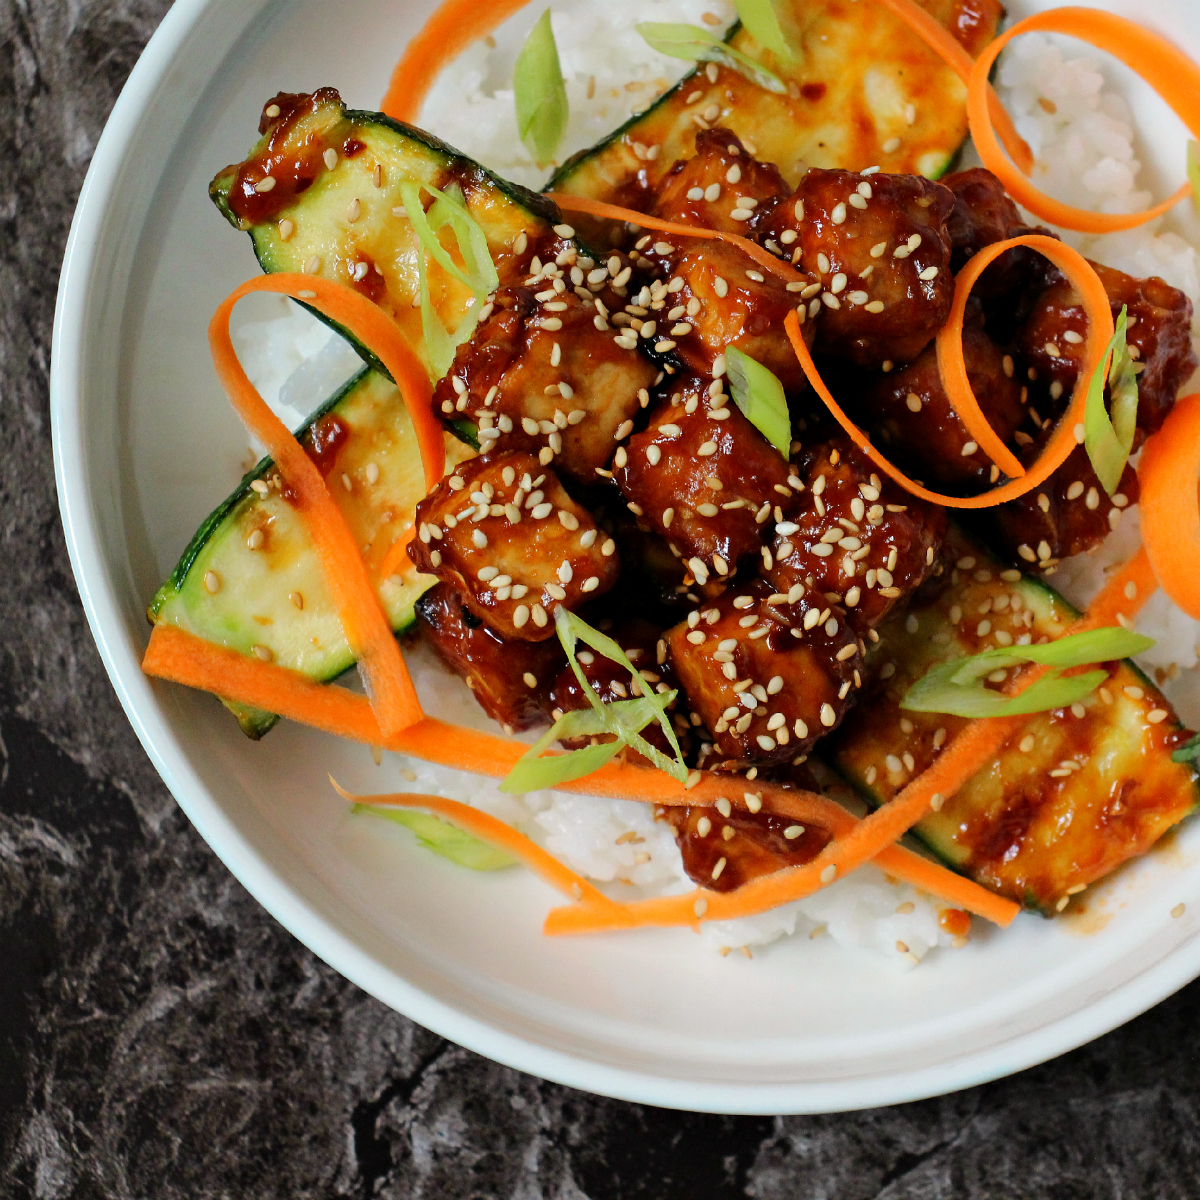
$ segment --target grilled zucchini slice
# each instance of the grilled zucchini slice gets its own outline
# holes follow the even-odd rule
[[[172,573],[155,596],[147,612],[152,623],[169,624],[245,654],[257,654],[321,682],[335,678],[354,663],[309,536],[270,458],[264,458],[200,527]],[[329,488],[345,517],[373,577],[377,577],[392,543],[411,525],[416,505],[425,495],[424,473],[417,442],[401,396],[392,381],[366,368],[319,408],[297,437],[333,485]],[[380,596],[393,629],[399,633],[414,623],[414,602],[437,580],[419,573],[406,558],[403,569],[380,582]],[[278,719],[272,714],[230,704],[243,730],[254,739],[262,736]],[[474,453],[453,437],[446,436],[448,460],[451,467]]]
[[[795,62],[784,62],[736,24],[727,38],[733,46],[761,62],[787,85],[787,94],[769,93],[733,69],[704,64],[600,143],[573,156],[553,175],[546,188],[637,208],[677,160],[693,156],[696,130],[718,124],[735,132],[759,160],[774,163],[793,188],[808,167],[860,169],[877,164],[885,172],[920,174],[936,179],[947,171],[967,134],[964,84],[899,18],[871,0],[785,0],[776,8],[793,44],[802,48]],[[917,0],[928,11],[954,33],[973,57],[994,37],[1003,11],[998,0]]]
[[[499,178],[430,135],[379,114],[346,109],[336,90],[323,87],[311,95],[277,95],[264,109],[260,138],[247,159],[222,170],[210,184],[210,196],[231,224],[248,232],[263,271],[315,273],[351,286],[392,315],[412,346],[423,352],[418,261],[425,253],[404,211],[400,185],[406,181],[432,185],[444,191],[457,184],[470,214],[483,230],[502,282],[528,264],[528,247],[554,241],[558,211],[548,199]],[[432,260],[428,264],[432,305],[447,329],[456,330],[475,304],[473,292]],[[345,330],[335,325],[371,366],[386,374],[381,364]],[[447,232],[445,246],[453,258],[459,255],[454,237]]]
[[[1187,737],[1162,693],[1129,661],[1108,664],[1109,680],[1077,708],[1033,715],[1024,731],[937,812],[930,812],[913,831],[947,865],[999,893],[1049,916],[1066,904],[1067,898],[1148,849],[1200,803],[1197,772],[1170,757]],[[957,565],[942,576],[942,587],[884,626],[868,662],[870,677],[861,700],[831,741],[828,759],[873,807],[883,805],[936,760],[938,750],[967,723],[963,718],[902,710],[899,703],[911,684],[936,663],[980,652],[1008,636],[1059,637],[1078,614],[1062,597],[1038,580],[1008,569],[968,536],[954,530]]]

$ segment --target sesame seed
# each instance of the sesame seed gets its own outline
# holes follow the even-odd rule
[[[1177,919],[1183,915],[1185,911],[1185,903],[1179,903],[1171,909],[1170,917]]]
[[[254,529],[247,538],[247,545],[250,550],[257,550],[262,546],[264,541],[264,535],[262,529]]]
[[[837,867],[833,864],[829,864],[820,872],[820,879],[823,884],[828,884],[833,882],[837,874]]]
[[[822,704],[820,711],[820,719],[823,726],[832,727],[836,722],[836,714],[830,703],[826,702]]]
[[[733,164],[728,170],[725,177],[727,182],[731,184],[736,184],[741,180],[742,172],[739,165]]]
[[[323,160],[327,169],[332,170],[335,168],[338,162],[338,153],[332,148],[327,148],[323,153]]]
[[[830,214],[830,220],[835,225],[839,225],[844,223],[847,217],[847,209],[846,204],[839,202],[832,210]]]
[[[1166,709],[1156,708],[1147,713],[1147,719],[1150,723],[1155,724],[1162,722],[1168,717],[1169,713]]]

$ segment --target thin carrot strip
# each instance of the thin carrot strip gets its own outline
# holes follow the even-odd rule
[[[330,782],[340,796],[351,803],[385,807],[419,808],[439,815],[465,831],[510,853],[551,886],[573,900],[582,901],[602,907],[616,905],[607,896],[584,878],[571,870],[528,837],[498,818],[464,803],[427,794],[407,793],[356,795],[345,790],[330,775]]]
[[[366,698],[338,686],[318,683],[297,671],[259,660],[170,625],[154,625],[141,667],[146,674],[209,692],[221,697],[312,726],[325,732],[373,746],[383,745],[387,740]]]
[[[1129,623],[1157,589],[1158,582],[1145,544],[1121,568],[1112,574],[1099,593],[1094,597],[1085,614],[1072,624],[1069,633],[1078,633],[1100,628]]]
[[[1187,501],[1196,490],[1200,459],[1200,394],[1193,394],[1179,400],[1159,431],[1147,441],[1138,471],[1141,496],[1142,528],[1145,550],[1160,585],[1177,605],[1194,618],[1200,618],[1200,507]]]
[[[147,674],[211,692],[371,746],[380,746],[456,769],[503,779],[528,748],[520,743],[427,718],[389,739],[383,734],[365,698],[334,685],[318,684],[295,671],[248,657],[171,626],[155,626],[142,665]],[[722,796],[738,807],[749,808],[746,792],[737,793],[748,784],[710,773],[698,773],[690,787],[652,768],[614,762],[581,780],[559,785],[559,790],[667,805],[714,805]],[[1009,902],[935,864],[930,864],[902,848],[889,845],[874,860],[878,867],[986,919],[1004,918]],[[816,793],[755,784],[763,808],[803,823],[820,824],[839,837],[854,827],[857,819],[836,803]]]
[[[349,286],[318,276],[282,272],[254,278],[241,285],[218,309],[227,326],[228,312],[239,299],[253,292],[271,292],[290,296],[317,310],[349,331],[380,360],[400,392],[415,433],[424,469],[427,489],[432,489],[444,476],[446,456],[444,431],[433,410],[432,389],[426,369],[398,326],[385,311]]]
[[[407,554],[407,548],[417,533],[415,525],[397,539],[387,552],[380,566],[379,575],[380,579],[384,580],[395,574],[399,574],[410,566],[411,562]]]
[[[974,61],[958,40],[935,18],[913,0],[876,0],[902,20],[955,71],[964,84],[970,84]],[[994,90],[989,85],[987,98],[990,117],[1006,149],[1027,176],[1032,169],[1034,161],[1033,154],[1025,140],[1020,136]]]
[[[948,367],[943,382],[952,404],[978,442],[984,430],[992,433],[969,387],[961,343],[965,298],[979,273],[999,255],[1016,246],[1030,246],[1047,257],[1066,274],[1080,296],[1089,321],[1084,360],[1069,406],[1035,464],[1020,477],[981,495],[967,498],[949,496],[931,491],[904,474],[872,445],[868,436],[851,421],[822,380],[804,340],[795,311],[785,317],[785,329],[809,382],[843,429],[880,469],[912,494],[948,508],[981,509],[1014,499],[1037,487],[1064,463],[1081,439],[1088,384],[1102,360],[1114,328],[1110,304],[1099,276],[1083,256],[1063,243],[1043,235],[1026,235],[991,245],[977,254],[960,274],[951,320],[938,336],[939,367]]]
[[[562,192],[547,192],[546,197],[555,202],[563,212],[579,212],[599,218],[636,224],[640,227],[685,237],[715,238],[735,246],[761,266],[786,282],[798,282],[807,278],[790,264],[779,259],[748,238],[730,232],[690,226],[657,218],[634,210]]]
[[[995,59],[1015,36],[1037,30],[1067,34],[1114,55],[1141,76],[1171,107],[1196,138],[1200,138],[1200,67],[1164,38],[1127,19],[1092,8],[1059,7],[1023,19],[990,43],[975,61],[968,85],[968,121],[974,144],[984,165],[1000,178],[1012,198],[1047,223],[1092,234],[1135,228],[1161,215],[1192,193],[1190,184],[1184,184],[1171,198],[1143,212],[1132,214],[1092,213],[1052,199],[1028,180],[1004,155],[993,128],[988,76]]]
[[[233,406],[249,429],[265,444],[295,496],[296,507],[312,537],[315,550],[350,648],[364,675],[381,727],[390,734],[421,719],[423,714],[397,642],[346,521],[329,492],[322,474],[284,424],[272,413],[242,368],[228,330],[234,304],[249,292],[265,290],[317,300],[318,307],[336,320],[348,315],[360,329],[368,322],[357,320],[361,304],[386,320],[376,307],[350,291],[351,303],[340,294],[349,290],[328,281],[319,281],[319,289],[332,303],[311,289],[314,281],[298,274],[261,277],[239,287],[219,306],[210,323],[209,336],[214,365]]]
[[[383,113],[397,120],[412,123],[418,118],[424,100],[440,71],[473,42],[486,36],[527,4],[529,0],[448,0],[437,8],[420,31],[410,42],[393,72],[380,108]]]

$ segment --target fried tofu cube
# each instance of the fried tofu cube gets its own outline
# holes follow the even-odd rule
[[[633,436],[614,458],[614,478],[638,519],[673,545],[698,582],[733,574],[744,559],[759,554],[773,508],[793,502],[792,471],[786,460],[742,414],[717,380],[709,384],[692,378],[668,401],[655,410],[647,429]]]
[[[808,752],[815,742],[838,725],[861,685],[862,647],[846,622],[844,610],[809,592],[792,603],[786,595],[775,594],[767,582],[758,579],[744,586],[732,588],[667,632],[669,657],[692,711],[700,717],[726,767],[777,764]]]
[[[787,312],[796,308],[803,313],[805,339],[811,343],[814,333],[807,319],[804,296],[818,289],[815,277],[787,283],[750,258],[737,246],[718,240],[658,235],[658,239],[643,246],[642,259],[666,279],[669,299],[659,315],[637,305],[625,309],[626,317],[632,319],[640,336],[662,353],[673,351],[689,373],[712,376],[715,364],[729,346],[734,346],[771,370],[789,392],[800,393],[809,385],[783,328]]]
[[[1124,305],[1128,307],[1128,345],[1139,366],[1137,427],[1144,436],[1156,432],[1173,406],[1180,390],[1198,367],[1191,341],[1192,304],[1185,294],[1156,277],[1140,279],[1092,262],[1107,292],[1114,319]],[[1078,293],[1068,281],[1061,279],[1042,292],[1016,337],[1015,352],[1031,390],[1041,394],[1041,402],[1053,416],[1064,407],[1074,388],[1085,357],[1086,319]]]
[[[810,168],[790,201],[779,204],[758,232],[759,238],[775,241],[820,282],[819,309],[810,302],[813,316],[820,315],[816,331],[816,350],[874,370],[889,361],[898,364],[913,361],[946,322],[955,288],[950,266],[951,243],[944,224],[953,207],[953,195],[946,189],[921,177]]]
[[[643,407],[659,371],[635,348],[627,348],[619,330],[611,327],[595,296],[586,300],[557,279],[543,279],[540,286],[500,288],[472,338],[460,348],[450,372],[435,388],[434,405],[447,419],[468,418],[477,422],[482,450],[520,450],[538,455],[544,464],[584,482],[594,482],[596,469],[606,467],[613,453],[615,430]]]
[[[410,557],[420,570],[453,585],[474,613],[506,638],[537,642],[555,635],[554,612],[561,604],[572,610],[612,588],[619,574],[619,560],[613,540],[598,529],[590,513],[569,496],[553,472],[529,454],[512,452],[485,454],[458,465],[416,508],[417,535],[409,546]]]
[[[800,826],[793,819],[764,811],[753,813],[734,807],[726,818],[713,806],[670,806],[663,809],[664,819],[673,827],[686,873],[698,885],[717,892],[731,891],[756,878],[808,862],[817,856],[833,838],[828,829],[813,824]]]
[[[510,733],[547,723],[550,706],[550,689],[566,658],[557,639],[535,642],[505,638],[479,618],[450,583],[438,583],[418,600],[415,607],[420,631],[448,668],[463,678],[488,716],[500,723]]]
[[[696,153],[692,158],[677,161],[659,184],[651,212],[660,218],[697,227],[747,235],[753,229],[760,206],[789,194],[790,189],[774,164],[759,163],[748,153],[737,135],[722,127],[697,132],[695,141]]]
[[[1009,502],[984,512],[983,519],[992,532],[995,543],[1024,568],[1053,569],[1060,559],[1088,551],[1099,545],[1117,525],[1124,510],[1139,499],[1138,473],[1127,464],[1112,498],[1108,496],[1095,473],[1085,448],[1080,445],[1042,485]],[[1048,441],[1053,429],[1049,421],[1040,437],[1020,456],[1027,466],[1033,463]]]
[[[903,603],[926,579],[934,567],[946,525],[945,510],[918,499],[877,474],[872,463],[846,437],[837,437],[809,451],[804,474],[806,509],[776,526],[772,552],[774,565],[765,575],[778,592],[796,597],[812,591],[818,603],[842,603],[850,626],[861,636],[877,626],[896,606]]]
[[[977,495],[996,483],[1000,475],[986,455],[978,447],[952,407],[942,385],[935,346],[930,345],[912,364],[891,373],[876,375],[868,385],[847,398],[850,409],[870,431],[878,447],[927,486],[951,495]],[[963,356],[972,390],[991,428],[1015,453],[1028,444],[1038,431],[1022,402],[1022,388],[1013,360],[978,324],[967,324],[962,335]]]

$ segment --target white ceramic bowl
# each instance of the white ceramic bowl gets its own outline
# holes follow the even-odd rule
[[[512,1066],[579,1088],[666,1106],[725,1112],[818,1112],[893,1103],[965,1087],[1039,1062],[1105,1033],[1200,974],[1200,821],[1101,890],[1087,919],[1052,923],[1023,915],[1008,932],[978,935],[964,951],[937,953],[909,974],[821,941],[778,946],[753,961],[704,952],[689,931],[648,932],[577,941],[545,939],[538,928],[553,894],[525,872],[478,877],[417,851],[379,822],[349,821],[324,782],[331,768],[347,786],[377,791],[382,776],[363,748],[287,725],[253,745],[210,697],[148,681],[138,669],[147,634],[144,607],[198,522],[237,479],[245,438],[214,380],[204,334],[209,315],[227,292],[257,269],[247,239],[233,234],[205,196],[210,176],[245,152],[265,96],[334,83],[353,106],[375,108],[391,64],[433,6],[433,0],[177,0],[129,80],[95,153],[71,232],[55,325],[52,397],[57,480],[71,557],[88,618],[121,702],[164,781],[215,852],[274,916],[330,964],[381,1000],[450,1039]],[[1200,26],[1191,0],[1130,0],[1114,6],[1200,52]],[[1142,89],[1133,90],[1162,182],[1182,167],[1182,135]],[[1168,915],[1181,900],[1189,904],[1182,920]],[[1041,5],[1014,2],[1017,16]]]

